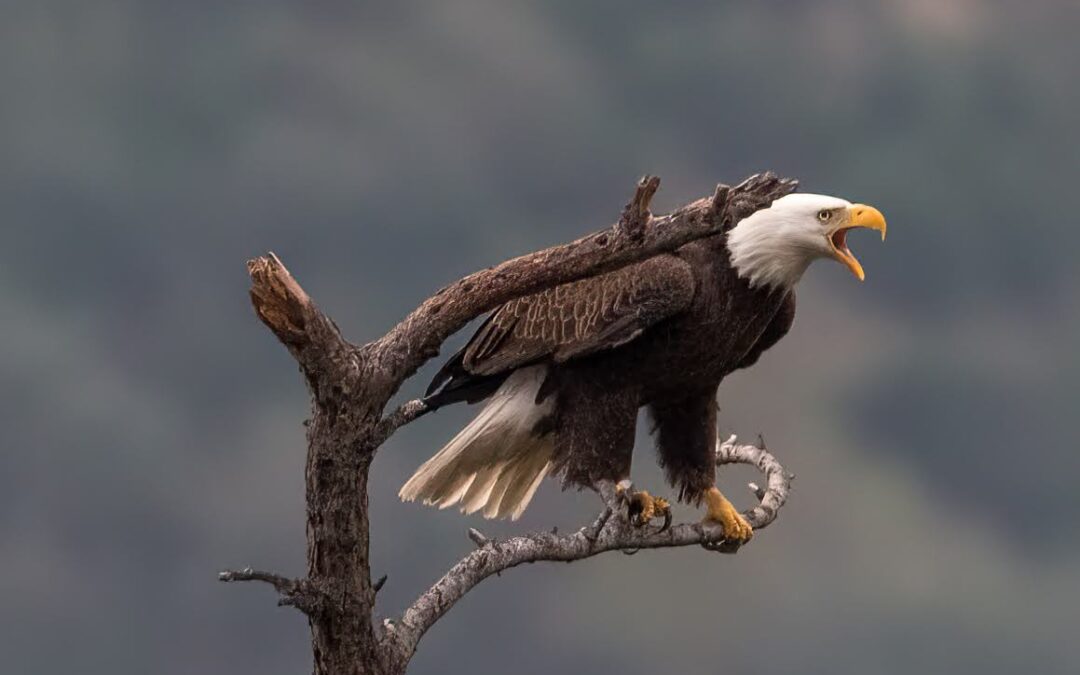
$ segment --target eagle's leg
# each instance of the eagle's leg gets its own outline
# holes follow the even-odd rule
[[[707,509],[703,522],[721,524],[727,542],[742,543],[752,538],[752,528],[746,520],[715,486],[715,458],[717,411],[715,398],[717,386],[710,386],[697,391],[683,392],[679,395],[656,400],[649,406],[655,425],[660,462],[670,483],[678,487],[680,501],[698,504],[704,499]]]
[[[634,390],[619,386],[607,371],[582,363],[565,369],[561,374],[555,431],[555,471],[562,473],[565,484],[594,488],[611,512],[625,518],[635,527],[644,527],[656,519],[663,518],[665,530],[669,525],[672,517],[669,503],[646,492],[634,490],[628,478],[630,474],[638,409],[638,399]]]
[[[738,512],[730,501],[721,493],[719,489],[714,486],[707,489],[702,495],[708,508],[703,523],[719,523],[723,529],[725,540],[740,543],[748,541],[753,536],[753,529],[746,519]]]

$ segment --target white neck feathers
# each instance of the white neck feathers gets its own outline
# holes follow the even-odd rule
[[[770,208],[760,210],[742,220],[728,233],[727,244],[732,265],[740,277],[747,279],[752,287],[766,286],[778,289],[789,289],[796,285],[812,262],[829,254],[828,244],[815,215],[820,208],[834,208],[849,204],[843,199],[798,193],[776,200]]]

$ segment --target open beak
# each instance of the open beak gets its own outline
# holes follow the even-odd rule
[[[856,228],[862,228],[880,231],[882,241],[886,236],[886,222],[881,212],[874,207],[862,204],[854,204],[848,208],[847,219],[843,221],[830,233],[828,237],[833,250],[834,257],[848,267],[861,282],[865,279],[865,274],[861,265],[851,252],[846,243],[847,231]]]

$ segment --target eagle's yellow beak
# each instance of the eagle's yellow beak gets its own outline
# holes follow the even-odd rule
[[[874,207],[862,204],[853,204],[848,209],[846,219],[842,219],[834,230],[829,233],[829,240],[835,257],[849,268],[856,277],[862,282],[865,278],[865,274],[861,265],[846,245],[846,235],[848,230],[856,228],[862,228],[880,231],[882,241],[886,236],[886,220],[880,211]]]

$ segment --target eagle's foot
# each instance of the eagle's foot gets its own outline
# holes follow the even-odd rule
[[[657,518],[663,518],[663,524],[658,532],[663,532],[670,527],[672,520],[672,512],[670,504],[665,498],[651,496],[647,491],[634,491],[629,484],[620,483],[616,488],[618,495],[627,503],[627,517],[631,524],[639,528],[647,525]]]
[[[723,529],[725,542],[740,545],[750,540],[753,535],[753,529],[747,520],[740,514],[726,497],[715,487],[710,487],[703,496],[707,504],[707,513],[702,522],[708,524],[720,524]]]

